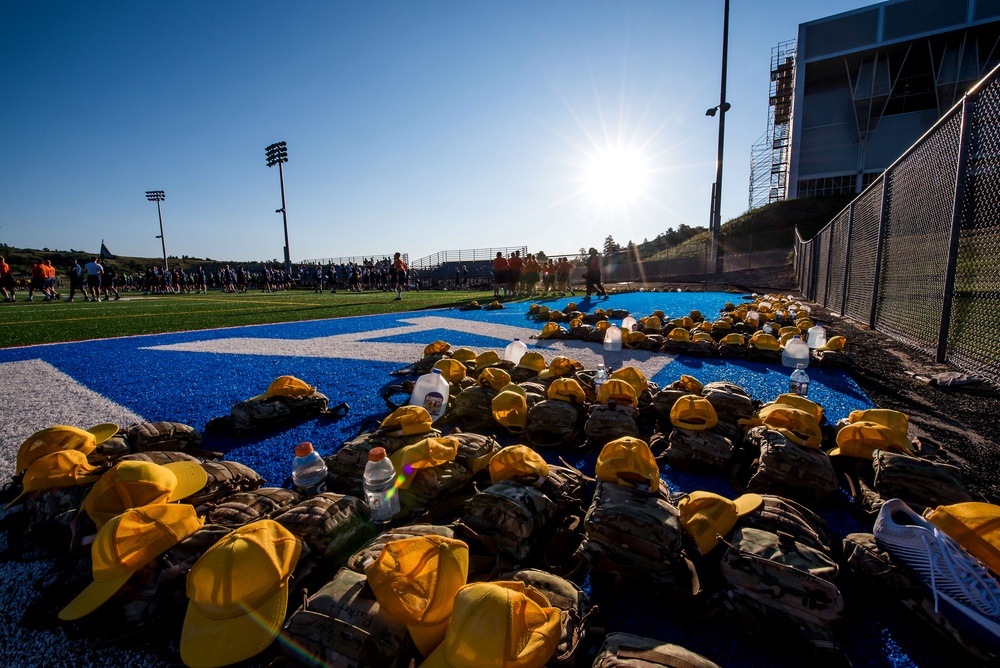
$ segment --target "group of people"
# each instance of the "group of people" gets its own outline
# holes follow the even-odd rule
[[[332,294],[337,292],[338,287],[353,292],[362,292],[368,290],[397,291],[397,300],[402,299],[402,292],[409,289],[409,283],[412,276],[407,264],[402,258],[401,253],[397,252],[392,259],[384,256],[381,260],[367,259],[361,262],[350,261],[339,265],[332,262],[325,267],[320,264],[316,264],[311,276],[314,292],[321,293],[327,288]]]
[[[494,281],[494,297],[544,296],[549,294],[561,296],[577,294],[569,283],[574,266],[566,257],[561,257],[556,260],[549,258],[543,263],[538,261],[534,254],[528,254],[522,259],[519,251],[515,251],[506,259],[499,250],[492,262]],[[585,274],[587,296],[594,292],[606,298],[607,294],[601,279],[601,256],[592,247]]]

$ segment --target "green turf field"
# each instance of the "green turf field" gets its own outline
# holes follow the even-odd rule
[[[474,299],[484,303],[494,298],[488,292],[438,291],[405,292],[401,301],[395,301],[395,292],[361,292],[315,293],[309,289],[272,293],[250,292],[243,294],[226,294],[216,291],[204,294],[144,296],[140,293],[123,293],[120,301],[84,302],[80,296],[73,302],[45,302],[38,296],[28,304],[25,293],[19,292],[17,302],[0,304],[0,347],[7,347],[111,337],[273,323],[451,307],[465,304]]]

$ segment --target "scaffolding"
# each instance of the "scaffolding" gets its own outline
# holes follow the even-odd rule
[[[787,194],[790,140],[790,125],[794,85],[795,39],[778,43],[771,51],[769,101],[767,131],[752,145],[749,207],[754,208],[786,199]]]

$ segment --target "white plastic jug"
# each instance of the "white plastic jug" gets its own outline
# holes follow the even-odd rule
[[[448,382],[442,375],[440,369],[434,368],[432,372],[419,377],[415,384],[409,401],[411,405],[423,406],[431,416],[433,422],[440,418],[447,409],[450,390]]]
[[[621,329],[612,324],[607,328],[604,340],[604,349],[607,351],[620,351],[622,348],[622,334]]]
[[[786,343],[781,355],[782,363],[785,367],[795,368],[801,364],[805,368],[809,366],[810,351],[809,346],[797,336],[794,336]]]
[[[504,359],[517,364],[527,350],[527,346],[518,338],[515,338],[511,343],[506,346],[504,353]]]
[[[621,328],[622,330],[631,332],[637,323],[637,321],[630,315],[625,317],[622,321]]]
[[[824,346],[827,341],[827,333],[824,327],[820,325],[815,325],[808,329],[807,344],[810,349],[815,349]]]

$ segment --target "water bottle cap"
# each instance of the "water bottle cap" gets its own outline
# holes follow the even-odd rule
[[[801,363],[800,363],[796,365],[797,370],[801,370],[805,369],[805,365]]]
[[[520,338],[515,336],[514,341],[520,341]]]
[[[382,447],[375,447],[369,452],[368,456],[368,460],[372,462],[380,461],[386,457],[386,450]]]
[[[299,457],[303,457],[309,455],[314,449],[310,442],[303,442],[295,446],[295,455]]]

